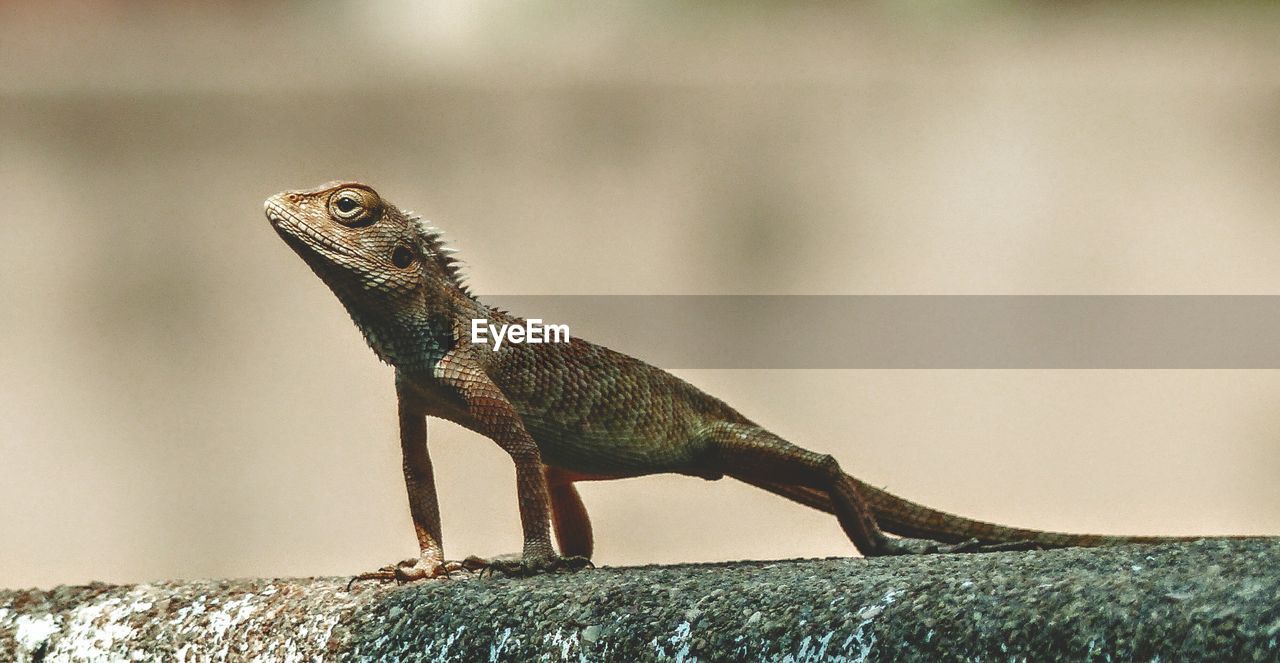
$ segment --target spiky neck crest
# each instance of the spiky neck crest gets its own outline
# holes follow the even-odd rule
[[[469,299],[474,300],[474,296],[466,282],[465,276],[462,271],[462,264],[455,256],[457,249],[447,246],[443,239],[444,231],[440,229],[411,211],[405,210],[404,215],[416,232],[420,253],[424,262],[429,261],[437,274],[447,279],[451,285],[455,287]]]

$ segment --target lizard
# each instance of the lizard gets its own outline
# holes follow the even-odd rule
[[[437,227],[387,201],[371,187],[357,182],[332,182],[313,189],[281,192],[264,202],[268,223],[339,299],[378,358],[394,367],[404,477],[419,556],[357,577],[404,581],[442,577],[459,568],[496,570],[515,575],[578,569],[590,563],[594,543],[590,520],[574,483],[672,472],[714,481],[727,476],[833,515],[858,552],[865,556],[967,552],[1192,540],[1199,537],[1118,536],[1065,533],[1010,527],[955,515],[901,498],[845,473],[835,457],[801,448],[756,424],[725,403],[668,372],[637,359],[572,336],[569,342],[536,345],[508,343],[499,349],[470,341],[471,320],[483,319],[501,324],[522,323],[523,319],[482,303],[466,284],[456,258]],[[427,442],[426,417],[447,419],[495,441],[514,461],[523,544],[519,558],[447,562],[444,557],[439,507]]]

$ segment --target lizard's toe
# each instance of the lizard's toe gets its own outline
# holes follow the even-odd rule
[[[1035,541],[1027,540],[982,544],[977,552],[1001,552],[1018,551],[1043,550],[1045,547]]]
[[[497,573],[513,577],[526,577],[546,573],[565,571],[575,571],[588,567],[594,567],[590,559],[580,556],[545,555],[515,558],[509,557],[500,557],[489,559],[471,556],[462,562],[463,568],[474,571],[479,571],[482,575],[487,572],[491,575]]]
[[[882,555],[932,554],[981,553],[1033,550],[1040,549],[1039,545],[1032,541],[1023,541],[996,543],[985,543],[973,538],[953,544],[948,544],[927,539],[899,538],[886,540],[885,545],[877,554]]]
[[[1042,548],[1033,541],[1028,540],[1005,542],[984,543],[972,538],[962,542],[941,547],[937,552],[948,553],[986,553],[1037,550]]]
[[[926,539],[898,538],[896,539],[886,539],[880,549],[875,552],[877,556],[881,555],[888,556],[931,554],[940,552],[944,544]]]
[[[352,577],[347,586],[348,591],[356,581],[374,580],[382,582],[395,582],[399,584],[434,578],[449,578],[451,573],[465,568],[462,563],[453,561],[446,561],[433,557],[421,557],[404,560],[396,564],[382,567],[374,571],[363,573]]]

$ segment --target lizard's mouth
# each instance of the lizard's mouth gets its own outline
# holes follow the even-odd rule
[[[337,257],[354,258],[353,253],[321,232],[312,227],[273,197],[265,203],[265,213],[269,222],[279,235],[292,247],[301,253],[305,249],[308,253],[318,254],[331,260]]]

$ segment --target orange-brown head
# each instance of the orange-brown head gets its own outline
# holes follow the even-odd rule
[[[281,192],[265,202],[266,218],[285,241],[337,295],[380,358],[397,365],[419,360],[415,350],[425,342],[424,335],[435,336],[448,331],[434,328],[440,323],[432,313],[454,301],[471,299],[458,273],[458,265],[442,242],[439,230],[383,199],[373,188],[357,182],[333,182],[311,190]]]

